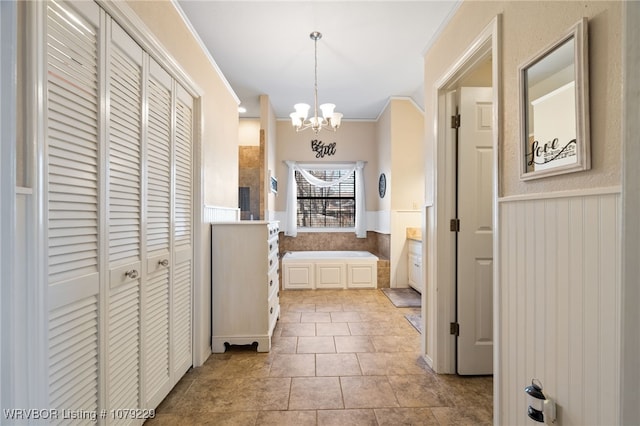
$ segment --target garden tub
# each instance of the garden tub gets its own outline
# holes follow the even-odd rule
[[[377,267],[378,257],[369,252],[363,251],[296,251],[287,253],[282,257],[283,281],[283,289],[331,289],[364,288],[373,289],[377,288]]]

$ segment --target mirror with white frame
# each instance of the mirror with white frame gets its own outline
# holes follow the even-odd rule
[[[521,124],[521,179],[525,180],[579,171],[588,170],[590,166],[589,107],[588,85],[587,19],[583,18],[558,40],[533,57],[519,68]]]

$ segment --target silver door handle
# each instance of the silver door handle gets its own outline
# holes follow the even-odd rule
[[[135,279],[138,278],[139,274],[137,270],[134,269],[126,272],[125,271],[125,276],[131,279]]]

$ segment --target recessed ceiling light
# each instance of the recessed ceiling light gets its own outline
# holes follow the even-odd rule
[[[245,107],[239,106],[238,108],[238,112],[241,113],[246,113],[247,111]]]

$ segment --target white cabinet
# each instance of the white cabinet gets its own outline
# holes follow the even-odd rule
[[[408,240],[409,244],[408,263],[408,284],[417,291],[422,293],[424,289],[424,285],[422,271],[422,243],[415,240]]]
[[[272,333],[279,315],[279,308],[278,222],[255,221],[218,223],[211,224],[212,234],[212,352],[225,352],[225,344],[249,344],[258,343],[258,352],[266,352],[270,350]]]

